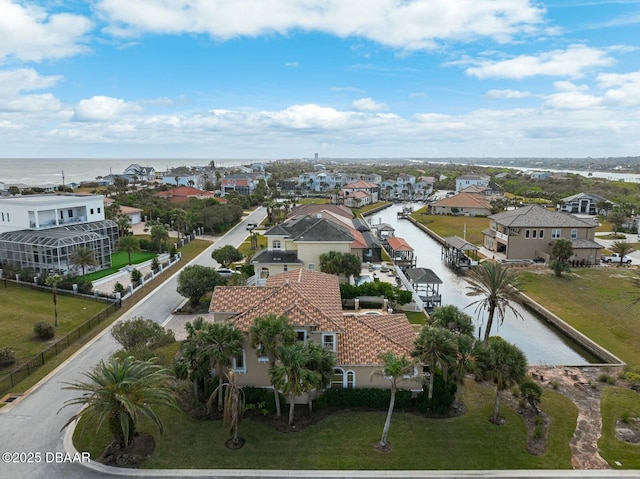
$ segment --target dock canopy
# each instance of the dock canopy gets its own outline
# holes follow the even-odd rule
[[[431,269],[423,268],[409,268],[404,272],[411,283],[413,288],[422,300],[427,310],[430,310],[441,305],[441,296],[439,290],[440,284],[444,283]]]
[[[478,247],[462,238],[456,236],[444,237],[444,243],[442,249],[442,258],[450,265],[458,269],[470,267],[477,263],[477,255]]]

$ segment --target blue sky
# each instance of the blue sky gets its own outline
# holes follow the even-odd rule
[[[256,158],[346,157],[596,157],[640,155],[640,0],[614,1],[564,0],[545,1],[509,0],[160,0],[28,1],[0,0],[0,141],[2,157]]]

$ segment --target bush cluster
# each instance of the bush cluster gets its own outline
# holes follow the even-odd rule
[[[43,321],[39,321],[34,326],[34,332],[37,338],[44,340],[53,338],[55,335],[55,329],[53,325]]]
[[[12,348],[7,346],[8,347],[0,347],[0,367],[6,366],[12,364],[16,363],[16,353]]]
[[[457,388],[457,384],[453,381],[444,381],[442,374],[437,372],[434,378],[433,392],[431,400],[428,397],[428,385],[425,385],[422,392],[418,395],[417,402],[417,406],[420,411],[424,413],[428,412],[437,415],[448,415],[454,401]]]
[[[243,387],[245,397],[246,409],[251,410],[265,411],[269,414],[276,414],[275,400],[273,390],[269,388],[247,387]],[[279,395],[281,406],[281,410],[283,410],[286,404],[286,398],[281,394]]]
[[[387,410],[389,406],[391,392],[389,389],[359,388],[357,389],[328,389],[315,401],[314,406],[317,410],[328,407],[342,408],[361,408]],[[404,390],[397,390],[396,396],[395,409],[408,409],[411,405],[411,392]]]

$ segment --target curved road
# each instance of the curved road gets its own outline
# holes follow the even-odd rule
[[[68,479],[88,477],[88,470],[82,465],[60,462],[55,453],[64,453],[62,427],[77,410],[71,407],[58,411],[65,401],[78,395],[78,392],[61,390],[61,383],[84,380],[83,371],[90,370],[102,360],[108,358],[119,346],[109,333],[111,326],[39,383],[22,399],[0,409],[0,452],[31,453],[41,453],[40,463],[16,464],[0,461],[0,478],[63,478]],[[161,324],[186,300],[176,292],[178,271],[176,272],[118,320],[142,316]],[[246,223],[260,223],[266,216],[266,208],[260,207],[188,264],[211,266],[217,265],[211,257],[211,250],[227,245],[239,246],[247,236]],[[108,477],[96,472],[90,477]]]

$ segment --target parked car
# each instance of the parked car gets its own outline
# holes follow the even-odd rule
[[[252,230],[258,227],[258,224],[256,223],[248,223],[246,227],[246,230]]]
[[[228,268],[220,268],[216,270],[223,278],[229,278],[235,274],[242,274],[238,271],[232,270]]]

